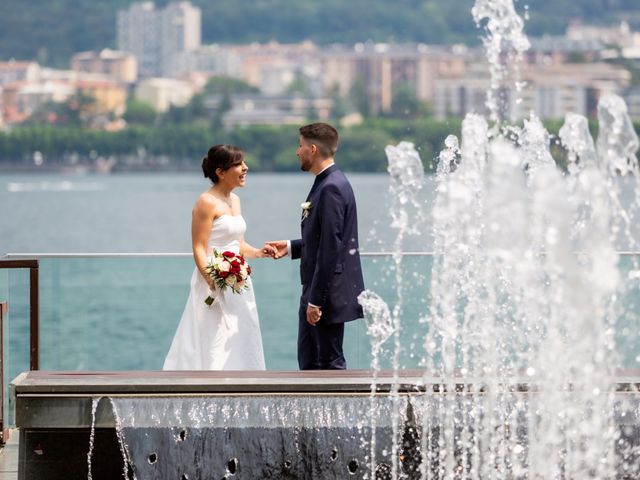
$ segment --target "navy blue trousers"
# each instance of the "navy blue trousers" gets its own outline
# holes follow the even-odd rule
[[[343,351],[344,323],[332,324],[325,324],[322,318],[315,326],[311,326],[306,320],[306,303],[300,306],[299,315],[298,346],[298,362],[300,370],[321,370],[346,369],[346,362]]]

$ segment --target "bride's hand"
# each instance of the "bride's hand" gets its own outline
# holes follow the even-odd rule
[[[260,258],[269,257],[274,258],[277,254],[277,250],[274,246],[267,243],[266,242],[260,250],[259,249],[259,253],[258,257]]]
[[[264,244],[270,246],[274,251],[274,255],[271,257],[275,259],[280,259],[288,254],[288,243],[284,239],[279,241],[270,241]]]

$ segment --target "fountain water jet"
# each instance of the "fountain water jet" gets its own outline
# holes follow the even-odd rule
[[[616,176],[636,173],[638,140],[621,98],[609,95],[599,101],[600,133],[596,151],[585,120],[570,114],[560,134],[569,155],[568,175],[562,175],[549,151],[550,135],[534,114],[521,127],[498,128],[497,123],[503,121],[508,83],[517,76],[506,58],[516,58],[529,46],[511,0],[477,0],[472,13],[477,22],[487,20],[485,42],[492,80],[486,103],[496,127],[490,130],[482,117],[468,115],[463,123],[461,153],[454,138],[449,137],[439,158],[437,196],[433,206],[434,261],[431,279],[431,305],[423,320],[425,380],[433,375],[441,381],[438,392],[426,389],[415,412],[421,420],[421,478],[609,478],[629,473],[637,448],[627,440],[620,442],[619,411],[638,407],[621,401],[614,393],[614,369],[618,362],[614,336],[616,319],[627,312],[619,300],[639,283],[621,281],[619,258],[614,246],[618,231],[624,232],[629,248],[638,246],[629,229],[637,211],[640,188],[635,184],[636,202],[623,209]],[[480,395],[472,395],[459,385],[467,380]],[[407,474],[394,468],[393,479]],[[508,140],[500,131],[512,132]],[[515,80],[515,92],[522,86]]]

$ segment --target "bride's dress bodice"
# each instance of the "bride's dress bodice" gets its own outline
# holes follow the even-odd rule
[[[213,221],[212,228],[209,235],[208,244],[209,249],[225,250],[239,253],[240,241],[246,230],[246,224],[242,216],[234,216],[225,214],[218,217]]]

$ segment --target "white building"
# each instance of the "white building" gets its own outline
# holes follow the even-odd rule
[[[633,119],[640,119],[640,87],[633,87],[628,89],[623,93],[623,97],[627,105],[629,114]]]
[[[256,44],[227,46],[228,50],[239,57],[242,61],[240,76],[244,81],[268,95],[278,95],[285,94],[292,81],[297,78],[302,79],[310,91],[315,95],[321,95],[320,77],[322,76],[320,56],[318,47],[312,42],[306,41],[301,43],[289,44],[281,44],[277,42],[271,42],[264,44]]]
[[[65,82],[60,82],[53,80],[47,80],[39,83],[29,83],[18,89],[17,94],[18,110],[29,116],[39,108],[48,102],[62,103],[75,94],[76,90],[74,86]]]
[[[500,92],[503,109],[501,113],[504,118],[514,121],[528,117],[532,111],[541,119],[561,119],[570,112],[590,117],[595,117],[598,100],[604,95],[610,93],[621,94],[629,85],[632,76],[627,70],[604,63],[583,63],[579,64],[538,65],[525,66],[520,74],[525,87],[518,93],[511,88]],[[486,104],[486,93],[490,84],[489,74],[485,65],[480,63],[469,64],[467,71],[462,75],[441,76],[436,81],[432,102],[435,116],[439,118],[445,118],[450,116],[461,117],[468,113],[488,114]]]
[[[437,47],[420,44],[389,44],[359,43],[348,49],[338,45],[330,47],[322,52],[322,79],[324,91],[329,92],[337,87],[340,95],[348,95],[353,86],[359,82],[366,93],[372,114],[391,111],[395,92],[401,87],[409,87],[419,101],[430,101],[434,95],[435,79],[440,76],[461,74],[464,70],[469,53],[464,49],[458,47],[448,48]]]
[[[139,82],[134,93],[137,100],[143,101],[153,106],[156,111],[163,112],[167,111],[172,105],[177,106],[183,106],[187,104],[193,95],[194,91],[192,86],[187,82],[175,79],[165,78],[150,78]]]
[[[195,50],[183,53],[177,56],[176,60],[177,64],[176,71],[174,75],[178,75],[193,72],[204,72],[215,75],[229,77],[240,77],[242,72],[242,58],[237,54],[227,48],[217,45],[205,45]]]
[[[298,94],[268,96],[260,94],[239,94],[231,96],[231,109],[224,113],[222,121],[225,128],[231,128],[239,126],[258,125],[277,125],[292,124],[299,125],[304,123],[310,118],[321,120],[327,120],[333,107],[332,99],[325,98],[308,98]],[[216,111],[223,97],[219,95],[209,95],[205,100],[205,105],[209,110]]]
[[[627,47],[636,44],[639,39],[639,34],[633,32],[627,22],[623,21],[619,25],[607,26],[586,25],[579,23],[573,23],[568,26],[566,32],[566,38],[570,40],[576,40],[580,41],[589,40],[596,40],[606,45],[616,45],[620,47]]]
[[[436,118],[443,119],[450,117],[463,117],[468,113],[474,113],[487,116],[489,112],[486,106],[487,92],[490,85],[489,73],[486,66],[481,63],[470,63],[464,74],[452,73],[440,75],[433,80],[433,94],[431,101],[433,112]]]
[[[132,53],[137,57],[139,76],[143,78],[158,76],[170,76],[174,75],[179,66],[177,58],[183,53],[197,50],[201,44],[201,10],[187,1],[170,3],[163,9],[157,10],[153,2],[135,2],[126,10],[118,11],[117,20],[117,40],[118,50],[125,51]]]
[[[133,54],[125,52],[121,52],[108,49],[104,49],[99,52],[92,51],[80,52],[74,55],[71,59],[71,69],[76,72],[87,73],[94,73],[106,75],[118,81],[125,83],[135,83],[138,75],[137,70],[137,62],[136,58]]]
[[[36,62],[20,61],[11,60],[7,62],[0,62],[0,85],[20,81],[26,81],[31,82],[39,80],[41,68]]]

